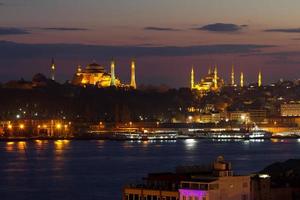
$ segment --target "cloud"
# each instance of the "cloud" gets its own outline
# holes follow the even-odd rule
[[[4,6],[5,4],[2,2],[0,2],[0,6]]]
[[[151,31],[180,31],[180,29],[171,28],[167,27],[156,27],[148,26],[150,27],[145,27],[144,30]]]
[[[230,23],[213,23],[215,24],[210,24],[203,26],[199,28],[194,28],[194,30],[198,30],[214,32],[227,32],[225,33],[232,32],[237,32],[241,30],[246,27],[248,26],[246,25],[238,25]]]
[[[238,54],[236,55],[251,53],[259,53],[263,48],[275,47],[271,45],[243,44],[229,44],[209,45],[187,46],[182,47],[174,46],[137,46],[139,45],[131,46],[119,46],[97,45],[71,44],[27,44],[4,41],[0,41],[0,59],[28,59],[45,58],[55,56],[62,58],[72,58],[76,57],[81,58],[99,58],[122,57],[129,57],[136,56],[134,57],[155,56],[184,56],[224,54]]]
[[[83,28],[69,27],[42,27],[38,29],[43,30],[58,31],[86,31],[90,29]]]
[[[267,29],[263,31],[268,32],[274,32],[289,33],[300,33],[300,28],[291,28],[283,29],[285,28],[281,28],[279,29]]]
[[[5,27],[0,27],[0,36],[3,35],[20,35],[29,34],[31,33],[26,30],[22,28]]]

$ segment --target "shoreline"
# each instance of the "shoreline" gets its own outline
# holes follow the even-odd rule
[[[168,141],[192,139],[197,140],[216,140],[223,141],[221,140],[240,141],[247,141],[264,140],[268,140],[277,139],[282,140],[280,139],[289,140],[296,140],[300,139],[300,137],[281,137],[261,138],[250,139],[226,138],[209,138],[197,137],[199,138],[191,137],[184,138],[166,139],[150,139],[146,140],[136,139],[123,139],[125,138],[119,139],[113,138],[93,137],[78,138],[72,137],[67,137],[63,138],[55,137],[51,137],[47,138],[43,137],[37,137],[35,138],[0,138],[0,142],[8,142],[33,141],[53,141],[64,140],[75,141],[94,140],[113,141]]]

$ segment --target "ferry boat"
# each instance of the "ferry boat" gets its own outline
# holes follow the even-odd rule
[[[272,133],[267,131],[262,130],[257,127],[255,127],[251,130],[244,129],[234,130],[219,130],[215,129],[210,130],[196,129],[190,129],[188,135],[193,138],[206,139],[242,139],[246,140],[257,139],[269,139],[272,137]]]
[[[146,130],[142,131],[112,131],[98,132],[96,133],[99,139],[118,140],[176,140],[178,137],[178,131],[174,130],[161,130],[149,131]]]

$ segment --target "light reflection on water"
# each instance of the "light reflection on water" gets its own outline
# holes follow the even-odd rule
[[[92,199],[110,200],[121,199],[122,186],[133,181],[138,180],[150,172],[163,172],[173,170],[177,165],[206,163],[212,161],[217,155],[224,155],[226,160],[230,160],[238,173],[247,173],[257,171],[269,164],[276,161],[282,161],[291,158],[299,158],[300,152],[300,142],[296,140],[252,140],[248,141],[240,140],[219,140],[213,141],[188,139],[190,140],[152,141],[128,141],[122,142],[97,140],[85,141],[71,141],[67,140],[47,141],[41,140],[13,142],[0,142],[0,195],[1,199],[17,200],[22,199],[65,199],[77,199],[81,200]]]

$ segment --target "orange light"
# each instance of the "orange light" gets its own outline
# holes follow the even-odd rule
[[[25,125],[24,124],[20,124],[19,127],[20,129],[24,129],[25,127]]]
[[[8,127],[9,131],[10,130],[13,128],[11,124],[9,124]]]
[[[59,123],[60,124],[56,124],[56,129],[61,129],[62,125]]]

